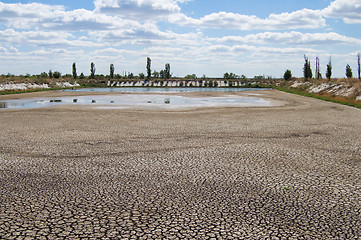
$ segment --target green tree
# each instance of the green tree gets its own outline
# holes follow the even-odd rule
[[[185,76],[185,79],[196,79],[197,77],[197,75],[195,74],[189,74]]]
[[[51,80],[53,78],[53,74],[51,70],[50,69],[48,75]]]
[[[61,78],[61,73],[57,71],[56,71],[53,73],[53,77],[57,79]]]
[[[232,73],[230,73],[230,78],[233,79],[238,79],[241,77],[239,75]]]
[[[225,72],[223,78],[226,79],[237,79],[241,77],[237,75],[231,72],[231,73],[226,72],[226,74]]]
[[[309,59],[305,56],[307,55],[304,56],[305,61],[304,68],[303,67],[304,76],[305,80],[308,80],[312,78],[312,72]]]
[[[152,72],[153,78],[159,78],[160,74],[160,73],[154,70],[153,74]]]
[[[329,62],[327,65],[326,76],[328,80],[330,80],[332,75],[332,67],[331,56]]]
[[[347,64],[346,67],[346,74],[347,78],[352,78],[353,76],[352,70],[349,64]]]
[[[72,76],[75,80],[77,77],[77,72],[76,67],[76,63],[74,62],[72,66]]]
[[[262,80],[266,79],[264,75],[260,75],[258,76],[254,76],[254,79],[257,80]]]
[[[165,78],[165,71],[163,70],[162,69],[159,73],[160,78],[163,79]]]
[[[359,53],[358,55],[357,53],[357,58],[358,72],[357,70],[358,75],[358,79],[361,79],[361,74],[360,76],[361,72],[361,65],[360,60],[361,62],[360,57],[361,59],[361,53]]]
[[[93,79],[95,78],[95,74],[96,68],[95,70],[95,65],[92,61],[91,63],[90,72],[90,78]]]
[[[151,77],[151,60],[148,56],[147,60],[147,64],[146,68],[147,72],[147,79],[149,80]]]
[[[43,78],[47,78],[48,76],[49,75],[45,72],[44,72],[40,74],[40,77]]]
[[[79,77],[81,79],[85,79],[85,77],[83,73],[81,73]]]
[[[165,68],[164,73],[165,77],[164,75],[165,79],[169,79],[171,77],[170,70],[170,65],[168,62],[166,65],[165,63]]]
[[[129,73],[128,76],[129,79],[133,79],[134,78],[134,74],[133,73]]]
[[[115,69],[113,64],[110,64],[110,79],[113,79],[114,77],[114,71]]]
[[[284,79],[288,81],[289,80],[292,78],[292,74],[291,70],[289,70],[287,69],[284,74]]]
[[[145,77],[144,73],[139,73],[138,75],[139,79],[144,79]]]

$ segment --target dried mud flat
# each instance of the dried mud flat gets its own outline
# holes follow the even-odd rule
[[[275,91],[266,91],[263,96],[285,103],[275,107],[259,108],[212,108],[181,111],[135,110],[107,110],[65,107],[45,109],[0,111],[0,239],[223,239],[353,239],[361,237],[361,110]]]

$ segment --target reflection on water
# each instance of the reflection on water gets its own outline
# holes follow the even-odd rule
[[[7,103],[5,102],[0,102],[0,108],[7,108]]]
[[[49,99],[45,98],[41,99],[25,99],[4,101],[0,103],[0,108],[15,109],[40,108],[64,105],[76,106],[77,105],[84,105],[95,106],[98,108],[137,108],[135,107],[148,108],[157,107],[170,109],[202,107],[226,107],[233,106],[237,107],[248,106],[271,106],[271,103],[262,98],[258,97],[231,96],[219,97],[188,97],[173,95],[160,95],[132,94],[126,95],[122,94],[120,95],[102,95],[90,96],[64,97],[53,99]]]
[[[164,87],[159,88],[155,87],[116,87],[114,88],[91,88],[64,90],[62,91],[71,92],[109,92],[142,93],[171,93],[194,92],[230,92],[251,91],[264,90],[268,90],[270,89],[260,88],[205,88],[187,87],[189,88],[174,87],[170,88]]]

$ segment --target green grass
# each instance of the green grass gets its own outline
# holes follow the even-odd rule
[[[38,92],[42,92],[47,91],[56,90],[71,89],[69,88],[48,88],[46,89],[36,89],[20,90],[12,90],[0,91],[0,95],[4,95],[17,94],[25,93]]]
[[[335,97],[333,96],[316,94],[305,91],[295,89],[291,89],[282,87],[275,87],[275,89],[285,92],[299,95],[307,97],[311,97],[317,99],[319,99],[325,101],[332,102],[357,108],[361,109],[361,102],[353,99],[349,99],[344,97]]]

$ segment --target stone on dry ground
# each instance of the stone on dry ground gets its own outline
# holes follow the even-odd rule
[[[328,239],[353,239],[361,237],[361,168],[361,110],[273,91],[268,94],[288,102],[286,106],[270,108],[249,108],[203,109],[179,112],[116,110],[98,110],[65,108],[0,111],[0,239],[80,239],[84,238],[103,239]]]

